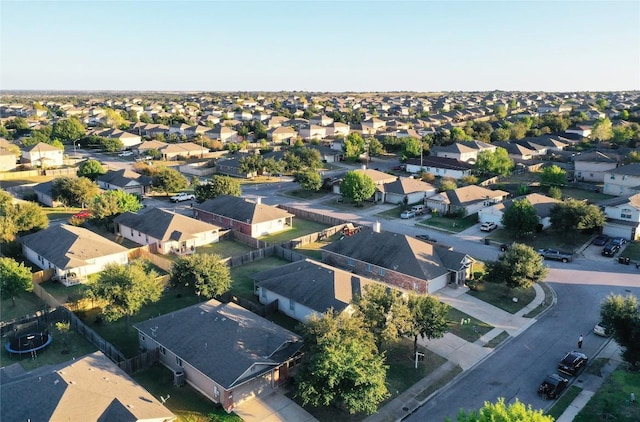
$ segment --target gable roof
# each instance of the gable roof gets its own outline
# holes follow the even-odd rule
[[[36,153],[45,152],[58,152],[63,155],[63,150],[59,149],[52,145],[43,142],[39,142],[39,143],[30,148],[28,148],[25,150],[31,153],[38,152]]]
[[[211,231],[218,231],[220,227],[185,216],[157,208],[153,208],[146,212],[141,214],[129,212],[122,214],[114,219],[114,222],[128,227],[162,241],[173,240],[177,241],[195,238],[195,234]]]
[[[379,190],[384,192],[405,195],[420,192],[427,192],[431,191],[435,192],[436,188],[430,184],[417,179],[401,177],[399,177],[394,181],[378,186]]]
[[[444,157],[439,157],[430,155],[428,156],[424,156],[422,159],[418,158],[411,158],[406,161],[407,164],[416,165],[424,167],[431,167],[445,169],[464,171],[468,171],[473,169],[473,165],[469,163],[452,158]]]
[[[257,285],[284,297],[288,298],[319,313],[323,313],[332,308],[338,313],[344,310],[356,296],[362,296],[364,286],[375,283],[375,281],[355,275],[349,272],[309,259],[293,262],[287,265],[257,273],[252,276],[258,282]]]
[[[132,182],[139,185],[146,186],[150,186],[152,183],[152,178],[127,169],[122,169],[120,170],[111,170],[104,174],[97,177],[97,181],[110,184],[111,185],[119,187],[124,187],[128,185]]]
[[[538,217],[543,218],[549,217],[551,211],[557,204],[562,202],[562,201],[537,193],[530,194],[507,200],[502,203],[494,205],[494,208],[498,210],[503,210],[510,207],[514,201],[518,200],[527,199],[531,204],[535,210]]]
[[[463,253],[453,251],[441,246],[437,246],[406,235],[389,232],[362,231],[351,236],[323,247],[325,251],[331,252],[357,260],[422,279],[430,280],[446,274],[451,270],[459,270],[462,261],[467,255]]]
[[[99,351],[57,366],[54,370],[47,368],[31,371],[15,378],[2,376],[3,383],[0,389],[0,402],[13,405],[0,405],[0,419],[8,421],[69,421],[139,421],[144,420],[171,421],[177,418],[151,394],[138,384]]]
[[[599,151],[598,151],[577,155],[574,157],[574,161],[589,162],[612,163],[617,163],[621,161],[620,157],[615,154],[606,154]]]
[[[608,171],[607,172],[612,174],[616,174],[632,176],[640,176],[640,163],[631,163],[633,164],[624,165]]]
[[[256,224],[294,216],[294,215],[279,208],[263,204],[259,204],[242,198],[226,195],[221,195],[215,198],[210,199],[200,204],[194,204],[194,210],[199,210],[223,216],[238,221],[245,223]]]
[[[396,176],[376,170],[370,169],[357,169],[352,171],[359,173],[362,173],[370,177],[374,182],[374,183],[378,184],[385,181],[389,181],[395,178]]]
[[[99,235],[84,228],[63,224],[58,226],[53,226],[21,238],[21,243],[29,248],[59,268],[64,269],[73,268],[87,265],[89,260],[119,253],[126,252],[128,249]]]
[[[259,375],[260,371],[248,371],[257,364],[265,366],[267,371],[294,355],[302,346],[301,337],[231,302],[224,304],[212,299],[207,301],[136,324],[135,328],[163,346],[203,374],[221,385],[226,389],[230,389],[248,379]],[[283,357],[281,351],[287,351]]]
[[[474,203],[480,201],[506,196],[510,193],[499,190],[493,190],[475,185],[470,185],[445,192],[450,204],[455,205],[465,205]]]

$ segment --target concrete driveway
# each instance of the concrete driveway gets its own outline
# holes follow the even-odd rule
[[[246,422],[318,422],[315,418],[293,401],[286,397],[282,391],[274,391],[268,395],[257,397],[242,403],[235,408],[234,412]]]

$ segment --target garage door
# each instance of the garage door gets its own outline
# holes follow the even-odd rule
[[[632,228],[633,227],[606,223],[603,229],[603,234],[607,235],[611,237],[621,237],[630,241]]]

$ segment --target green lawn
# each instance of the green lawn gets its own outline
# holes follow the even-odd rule
[[[41,284],[41,285],[46,291],[63,304],[69,302],[79,299],[88,288],[86,284],[79,284],[69,287],[65,287],[63,284],[51,281],[47,281]]]
[[[42,207],[43,211],[47,216],[50,221],[64,219],[68,219],[82,210],[82,208],[52,208]]]
[[[435,215],[430,218],[424,220],[419,224],[432,228],[444,230],[451,232],[458,233],[478,223],[478,217],[476,213],[462,218],[453,218],[437,215]]]
[[[537,316],[546,309],[551,306],[552,302],[553,294],[551,289],[546,283],[543,282],[539,283],[545,294],[545,298],[543,302],[534,309],[528,313],[523,316],[529,318],[533,318]]]
[[[569,251],[574,251],[579,247],[585,244],[594,235],[578,232],[572,233],[568,236],[566,232],[556,232],[550,229],[545,230],[528,237],[522,238],[515,238],[509,231],[502,229],[491,232],[487,238],[499,243],[510,243],[514,241],[528,245],[535,249],[546,248],[554,248]]]
[[[479,299],[491,304],[512,314],[517,312],[530,303],[536,296],[534,288],[513,290],[508,288],[505,284],[499,283],[483,282],[476,285],[476,290],[469,290],[467,293]],[[517,302],[512,301],[514,297],[518,298]]]
[[[621,255],[628,257],[633,261],[638,262],[640,262],[640,242],[636,241],[631,243],[627,245]]]
[[[640,405],[638,402],[638,397],[640,390],[640,373],[626,371],[623,364],[620,368],[612,373],[605,381],[601,387],[574,419],[574,422],[593,422],[605,420],[614,420],[618,422],[636,422],[640,420]],[[630,393],[636,393],[636,404],[629,404]]]
[[[311,191],[300,189],[287,191],[286,190],[285,195],[288,196],[302,199],[313,200],[319,199],[329,194],[328,192],[323,190],[321,191]]]
[[[259,239],[269,243],[279,243],[288,241],[312,233],[319,232],[329,227],[328,225],[323,224],[313,221],[295,218],[293,220],[293,226],[291,229],[270,235],[260,237]]]
[[[482,336],[492,330],[494,327],[484,322],[470,316],[452,307],[450,307],[447,318],[448,328],[448,332],[461,338],[469,342],[474,342]],[[461,323],[462,319],[466,322]]]
[[[234,295],[256,302],[257,302],[257,298],[254,293],[254,286],[252,277],[250,276],[256,273],[288,264],[288,261],[275,257],[270,257],[259,260],[237,267],[231,269],[232,283],[230,293]]]
[[[321,241],[318,241],[298,247],[295,251],[299,253],[303,254],[313,259],[320,261],[322,260],[322,255],[321,248],[334,242],[335,241],[339,240],[343,233],[338,232],[332,236]]]
[[[498,335],[485,344],[484,347],[490,348],[494,348],[498,346],[501,343],[508,338],[509,338],[509,334],[505,331],[501,331]]]
[[[132,377],[141,385],[146,389],[157,399],[164,397],[171,396],[164,405],[178,417],[177,421],[190,422],[242,422],[241,418],[234,414],[228,414],[221,408],[210,401],[188,385],[178,387],[173,384],[173,372],[164,366],[158,364],[149,369],[136,373]]]
[[[556,420],[560,417],[582,390],[582,388],[572,385],[569,389],[565,391],[555,403],[549,410],[546,414],[552,416]]]
[[[586,200],[590,203],[595,203],[609,199],[614,197],[613,196],[601,193],[594,190],[588,190],[572,188],[567,187],[561,189],[563,199],[571,198],[581,200]]]
[[[375,214],[377,216],[387,219],[393,219],[400,218],[400,215],[402,212],[411,208],[410,206],[400,205],[397,206],[392,208]]]
[[[255,249],[238,242],[227,240],[222,240],[222,241],[202,246],[198,246],[196,249],[196,253],[201,254],[217,254],[223,258],[237,256],[246,254]]]
[[[18,295],[15,301],[15,306],[11,299],[4,299],[0,301],[0,320],[7,321],[33,313],[46,307],[46,304],[42,301],[32,292],[23,292]]]

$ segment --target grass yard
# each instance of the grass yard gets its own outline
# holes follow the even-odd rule
[[[339,195],[332,195],[330,199],[322,202],[322,206],[323,205],[337,209],[347,211],[357,211],[370,209],[375,207],[379,204],[373,202],[364,201],[358,206],[348,198],[345,198]]]
[[[150,369],[136,373],[132,377],[158,400],[162,397],[171,396],[164,405],[178,417],[177,421],[188,422],[242,422],[241,418],[234,414],[228,414],[221,408],[203,396],[187,384],[181,387],[174,386],[173,381],[173,372],[158,363]]]
[[[602,386],[574,419],[574,422],[593,422],[605,420],[614,420],[618,422],[635,422],[640,420],[640,405],[637,400],[640,389],[640,373],[626,371],[623,364],[620,368],[612,373],[605,381]],[[636,404],[630,404],[629,399],[632,392],[636,393]]]
[[[546,414],[552,416],[556,420],[560,417],[582,390],[582,388],[572,385],[569,389],[564,392],[561,396],[549,410]]]
[[[297,252],[305,255],[313,259],[320,261],[322,260],[322,253],[320,249],[325,246],[330,244],[339,239],[343,234],[339,232],[332,236],[321,241],[317,241],[312,243],[297,247],[295,250]]]
[[[491,348],[495,348],[501,343],[508,338],[509,338],[509,334],[505,331],[501,331],[498,335],[492,339],[486,344],[485,343],[484,347]]]
[[[329,227],[328,225],[304,219],[295,218],[293,221],[293,226],[291,229],[265,236],[260,237],[259,239],[269,243],[279,243],[288,241],[302,236],[321,231]]]
[[[484,322],[474,318],[452,307],[450,307],[447,319],[448,328],[448,332],[461,338],[469,342],[474,342],[482,336],[492,330],[494,327]],[[461,323],[462,319],[466,322]]]
[[[531,302],[536,296],[534,288],[513,290],[500,283],[484,282],[477,284],[476,290],[469,290],[467,293],[494,306],[513,314],[519,311]],[[511,300],[515,297],[519,298],[517,302]]]
[[[563,199],[571,198],[581,200],[586,200],[590,203],[597,203],[609,199],[614,197],[600,192],[595,192],[595,190],[588,190],[566,187],[561,189]]]
[[[254,285],[251,275],[265,270],[274,268],[288,264],[288,261],[275,257],[271,257],[260,260],[237,267],[231,269],[232,283],[230,293],[233,295],[241,297],[254,302],[257,302],[257,298],[254,293]]]
[[[578,232],[568,235],[564,232],[559,233],[549,229],[535,234],[531,236],[520,239],[515,238],[511,233],[503,229],[499,229],[492,232],[486,237],[499,243],[510,243],[514,241],[528,245],[535,249],[548,248],[554,248],[567,251],[574,251],[579,247],[585,244],[594,235]]]
[[[0,300],[0,320],[5,321],[9,321],[33,313],[46,307],[46,304],[42,301],[32,292],[22,292],[15,298],[15,307],[11,298]]]
[[[478,223],[478,217],[476,213],[462,218],[452,218],[438,215],[434,215],[430,218],[426,219],[418,224],[433,228],[443,230],[455,233],[458,233]]]
[[[54,208],[42,207],[43,211],[50,221],[60,220],[64,219],[68,219],[82,210],[82,208]]]
[[[246,254],[250,252],[255,249],[250,247],[239,242],[228,240],[222,240],[222,241],[202,246],[198,246],[196,249],[196,253],[201,254],[217,254],[224,258],[242,255]]]
[[[639,243],[638,241],[627,244],[621,255],[627,257],[629,257],[632,261],[639,262],[640,262],[640,242]]]
[[[537,316],[549,307],[551,306],[552,301],[553,297],[553,293],[550,287],[546,283],[542,282],[538,284],[543,290],[545,294],[545,298],[543,302],[533,310],[523,316],[526,318],[533,318]]]
[[[73,286],[67,287],[60,283],[54,282],[50,280],[45,282],[40,285],[43,288],[56,299],[62,303],[72,302],[83,296],[83,294],[89,287],[85,284],[78,284]]]
[[[302,189],[298,189],[296,190],[292,190],[284,192],[286,196],[303,199],[310,200],[314,200],[319,199],[329,194],[328,192],[323,190],[321,191],[310,191]]]
[[[411,206],[399,205],[397,206],[392,208],[375,214],[377,216],[387,219],[395,219],[400,218],[400,215],[402,212],[411,208]]]

